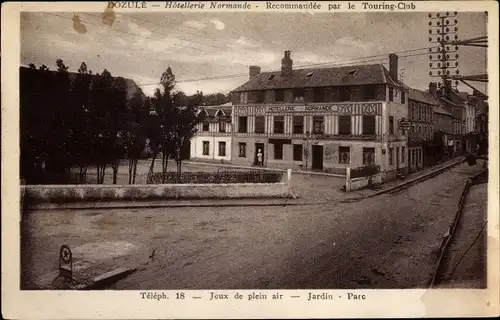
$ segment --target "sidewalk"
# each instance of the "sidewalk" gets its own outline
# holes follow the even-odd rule
[[[458,157],[434,166],[426,168],[423,170],[410,174],[403,179],[399,180],[394,180],[380,185],[380,189],[375,190],[369,189],[365,189],[353,191],[351,192],[358,195],[351,198],[347,198],[346,201],[353,201],[376,196],[378,195],[397,190],[397,189],[412,185],[421,181],[427,179],[459,164],[465,161],[465,157]]]
[[[450,244],[446,258],[443,262],[443,270],[439,287],[444,288],[486,288],[486,272],[487,266],[486,262],[487,234],[487,192],[487,182],[482,184],[471,186],[467,195],[462,213],[456,231]]]

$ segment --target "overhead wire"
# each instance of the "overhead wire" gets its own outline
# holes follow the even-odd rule
[[[361,63],[381,61],[386,61],[389,53],[383,53],[385,54],[372,55],[363,57],[342,59],[334,61],[311,64],[298,65],[295,67],[304,68],[308,68],[322,66],[338,66],[351,65],[355,63]],[[248,73],[240,73],[236,74],[232,74],[187,79],[177,80],[176,83],[180,83],[195,82],[211,80],[220,80],[248,76]],[[391,52],[397,54],[409,53],[423,50],[427,50],[424,52],[405,55],[400,55],[399,58],[404,58],[428,54],[429,47],[422,47],[413,49]],[[139,34],[113,29],[111,30],[120,33],[127,34],[157,41],[160,40]],[[141,83],[135,85],[141,87],[157,85],[161,83],[158,81],[153,83]],[[71,20],[74,19],[54,13],[44,12],[47,14]],[[172,45],[201,51],[205,51],[198,48],[189,46],[185,46],[177,44]],[[104,27],[99,25],[88,22],[84,22],[99,27]],[[280,70],[271,70],[265,72],[277,72]],[[91,16],[97,16],[89,14]],[[130,48],[126,49],[130,51]],[[132,87],[130,85],[126,87]],[[105,87],[100,89],[106,89]]]

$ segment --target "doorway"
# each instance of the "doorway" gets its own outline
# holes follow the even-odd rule
[[[323,146],[319,145],[312,145],[312,169],[323,170]]]
[[[258,165],[263,166],[264,164],[265,159],[264,150],[264,143],[255,143],[255,150],[254,161],[254,165]],[[259,156],[258,158],[259,152],[260,149],[261,158],[259,163]]]

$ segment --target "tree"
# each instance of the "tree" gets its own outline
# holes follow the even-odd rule
[[[88,165],[90,165],[92,149],[92,141],[89,137],[92,131],[90,124],[89,113],[90,85],[93,77],[88,73],[86,62],[82,62],[72,86],[73,112],[74,113],[72,127],[73,128],[71,137],[72,143],[72,147],[73,163],[79,166],[79,177],[80,183],[84,183]]]
[[[180,180],[182,170],[183,150],[197,131],[197,124],[203,119],[197,113],[198,107],[202,104],[203,98],[203,93],[198,91],[196,94],[187,98],[182,92],[175,95],[175,105],[178,106],[175,115],[175,121],[172,130],[172,138],[174,142],[175,149],[175,153],[174,153],[177,166],[177,170],[178,180]]]
[[[147,131],[146,132],[149,109],[149,99],[144,99],[144,95],[140,89],[135,93],[129,103],[127,115],[127,124],[125,140],[125,146],[127,157],[129,161],[129,184],[134,184],[137,170],[137,166],[138,160],[145,148],[146,143]]]
[[[160,81],[163,91],[157,89],[151,101],[157,116],[157,121],[153,121],[158,125],[158,129],[153,129],[151,133],[154,135],[150,137],[150,141],[160,147],[162,155],[162,183],[166,182],[165,181],[168,164],[168,160],[173,148],[173,143],[172,130],[175,119],[176,107],[174,104],[174,97],[173,92],[175,85],[175,76],[169,66],[163,73]],[[149,175],[153,173],[155,160],[156,156],[155,151],[159,150],[153,147],[153,157]]]

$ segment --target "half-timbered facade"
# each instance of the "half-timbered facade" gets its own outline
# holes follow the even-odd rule
[[[197,132],[191,140],[191,159],[206,160],[216,162],[231,161],[232,147],[232,110],[231,103],[227,103],[219,106],[208,106],[200,107],[199,113],[204,113],[204,120],[197,125]]]
[[[403,132],[399,130],[399,121],[407,117],[408,103],[408,90],[396,80],[397,70],[397,56],[390,55],[390,71],[381,64],[344,66],[342,67],[293,70],[290,52],[286,51],[283,59],[281,72],[260,73],[260,68],[254,66],[250,67],[250,80],[232,92],[234,133],[233,138],[233,162],[254,165],[284,165],[294,168],[313,169],[333,172],[344,173],[346,168],[354,168],[366,165],[380,165],[381,171],[385,172],[388,179],[393,178],[398,170],[404,170],[406,166],[406,139]]]

